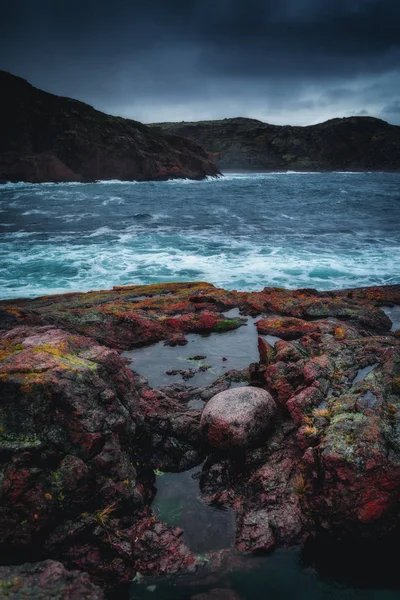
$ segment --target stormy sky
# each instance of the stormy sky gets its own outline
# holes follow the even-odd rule
[[[0,67],[28,79],[33,85],[54,93],[80,99],[108,113],[134,118],[144,122],[194,120],[246,116],[277,124],[311,124],[331,118],[356,114],[376,116],[400,125],[400,0],[141,0],[1,0],[0,41]]]

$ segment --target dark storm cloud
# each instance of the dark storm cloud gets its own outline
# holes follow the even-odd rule
[[[400,100],[400,3],[396,0],[164,0],[150,0],[139,3],[126,0],[36,0],[4,0],[0,27],[1,67],[26,77],[34,84],[53,92],[80,98],[105,111],[144,120],[215,118],[240,115],[251,116],[272,122],[306,123],[349,114],[371,114],[400,123],[400,113],[396,108]]]

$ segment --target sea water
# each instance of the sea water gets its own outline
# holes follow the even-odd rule
[[[141,284],[168,281],[204,280],[229,289],[256,290],[265,286],[306,287],[325,289],[400,283],[400,174],[380,173],[271,173],[267,174],[230,174],[226,177],[198,182],[184,181],[129,183],[114,181],[85,184],[7,184],[0,186],[0,297],[5,298],[104,288],[127,284]],[[158,579],[133,583],[130,594],[131,600],[164,600],[193,598],[198,593],[210,593],[209,599],[226,598],[249,600],[335,600],[393,600],[400,597],[400,579],[397,561],[397,540],[372,543],[308,546],[303,550],[280,550],[263,557],[236,557],[210,579],[200,573],[170,580]],[[204,505],[194,472],[180,474],[158,474],[156,486],[158,490],[152,509],[165,521],[184,528],[187,542],[194,552],[207,552],[233,545],[234,514]],[[241,332],[257,333],[250,322]],[[133,368],[140,367],[140,357],[135,355]]]
[[[0,297],[4,298],[109,288],[115,285],[140,284],[174,281],[203,280],[229,289],[256,290],[265,286],[306,287],[333,289],[400,282],[400,173],[265,173],[261,174],[229,174],[222,178],[211,178],[198,182],[183,180],[144,183],[111,181],[86,184],[6,184],[0,186]]]

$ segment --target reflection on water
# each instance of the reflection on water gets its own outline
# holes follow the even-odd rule
[[[395,306],[391,307],[380,307],[391,320],[392,322],[392,326],[391,331],[395,331],[400,328],[400,306]]]
[[[171,525],[181,527],[184,532],[184,539],[186,544],[195,554],[199,554],[230,547],[234,544],[235,532],[235,512],[230,509],[222,509],[208,505],[202,500],[199,487],[200,466],[182,473],[166,473],[157,477],[156,484],[157,492],[152,507],[159,519]]]
[[[254,324],[260,317],[254,318],[246,316],[247,323],[237,329],[221,333],[213,333],[206,335],[190,334],[186,336],[188,344],[184,346],[167,347],[161,342],[145,347],[122,353],[131,360],[130,368],[147,378],[151,387],[156,387],[184,381],[181,374],[167,375],[166,371],[197,369],[207,365],[207,370],[196,373],[186,381],[187,385],[197,387],[210,385],[216,379],[231,369],[244,369],[251,363],[259,360],[257,344],[257,330]],[[228,318],[234,318],[239,316],[239,309],[233,309],[224,315]]]
[[[190,600],[198,594],[204,594],[200,600],[380,600],[398,600],[400,596],[400,577],[397,561],[397,544],[369,544],[364,541],[362,544],[308,545],[303,552],[299,550],[277,550],[272,554],[264,556],[242,556],[232,557],[232,562],[224,565],[219,572],[211,575],[197,573],[169,580],[163,579],[143,581],[140,585],[134,584],[131,589],[131,600],[176,600]]]
[[[383,541],[339,542],[316,540],[306,543],[304,549],[279,550],[263,556],[240,555],[234,549],[235,527],[235,514],[233,510],[221,510],[206,504],[202,499],[199,488],[200,466],[186,472],[177,474],[170,473],[159,475],[156,482],[157,492],[152,508],[160,520],[184,529],[184,541],[195,554],[200,555],[226,548],[225,556],[217,568],[206,565],[193,573],[164,577],[150,577],[140,578],[131,585],[130,600],[189,600],[200,594],[205,594],[199,600],[356,600],[398,600],[400,596],[400,572],[398,568],[397,541],[392,539]]]
[[[235,530],[235,514],[233,510],[223,510],[207,505],[202,499],[199,487],[200,466],[184,473],[158,474],[156,485],[157,491],[152,507],[160,520],[183,529],[184,541],[194,554],[202,555],[221,550],[226,554],[218,568],[209,566],[183,576],[138,578],[131,586],[130,600],[358,600],[400,600],[400,576],[396,541],[349,543],[311,542],[303,549],[279,550],[264,556],[239,555],[234,548]],[[187,384],[196,386],[207,385],[229,369],[241,369],[258,360],[256,319],[248,318],[248,324],[233,331],[205,336],[187,335],[189,342],[185,347],[169,347],[159,344],[124,353],[133,360],[132,369],[149,378],[149,384],[154,387],[182,380],[181,375],[169,376],[164,371],[171,369],[186,369],[208,364],[211,368],[195,375]],[[353,384],[361,381],[379,365],[375,363],[358,371]],[[366,409],[373,406],[376,400],[373,393],[367,391],[359,400]],[[278,340],[267,335],[266,340],[273,344]],[[226,316],[238,316],[236,309]],[[243,381],[232,384],[242,386]]]
[[[359,369],[356,375],[356,376],[352,382],[352,386],[359,382],[364,380],[368,374],[375,370],[379,364],[380,363],[375,363],[372,365],[370,365],[361,369]]]
[[[225,563],[219,572],[209,575],[197,573],[169,580],[165,579],[153,579],[131,586],[131,600],[189,600],[200,594],[205,594],[195,600],[398,600],[400,596],[400,575],[398,567],[396,543],[385,542],[371,543],[364,541],[357,544],[310,544],[303,550],[278,550],[266,556],[233,556],[231,562]]]

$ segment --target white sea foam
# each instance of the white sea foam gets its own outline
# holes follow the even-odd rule
[[[97,237],[114,233],[112,229],[107,226],[104,226],[97,229],[92,233],[87,236],[90,238]]]
[[[69,186],[75,186],[88,185],[90,184],[79,182],[62,182],[58,183],[50,182],[35,183],[27,182],[7,182],[0,185],[0,190],[28,188],[28,189],[37,188],[43,188],[50,187],[59,188]]]
[[[33,295],[72,290],[84,290],[108,287],[119,284],[180,280],[207,280],[217,285],[232,289],[260,289],[265,286],[276,285],[292,288],[310,286],[322,289],[335,289],[355,286],[353,282],[362,280],[365,285],[375,283],[377,278],[383,283],[395,283],[396,264],[400,262],[400,251],[383,255],[372,250],[364,254],[362,261],[356,262],[351,257],[337,257],[332,252],[321,258],[317,255],[290,253],[286,249],[274,247],[266,254],[250,244],[243,248],[240,255],[233,253],[234,247],[228,247],[223,251],[210,256],[201,255],[202,245],[199,239],[198,247],[189,250],[175,247],[152,247],[145,243],[129,247],[123,245],[111,246],[105,243],[89,246],[85,244],[57,246],[50,247],[45,244],[35,244],[35,254],[25,253],[1,257],[1,263],[8,269],[16,268],[16,274],[32,265],[42,264],[42,275],[36,273],[34,278],[28,277],[23,288],[9,275],[9,286],[1,292],[4,297],[22,294]],[[63,285],[49,286],[47,270],[53,264],[60,264],[59,279],[62,275],[62,264],[69,274]]]
[[[5,234],[3,235],[12,236],[12,238],[14,238],[18,239],[19,238],[27,238],[35,236],[39,234],[40,234],[40,232],[30,231],[27,232],[23,231],[16,231],[18,232],[14,232]]]
[[[55,215],[54,218],[62,221],[66,223],[77,222],[81,221],[84,219],[90,219],[92,220],[99,216],[99,214],[95,212],[83,212],[85,213],[77,212],[79,213],[71,214]]]
[[[286,170],[288,171],[234,172],[228,171],[219,176],[208,176],[202,180],[182,179],[172,179],[164,181],[155,182],[141,181],[127,181],[115,179],[103,180],[97,180],[93,182],[62,182],[58,183],[50,182],[39,183],[19,182],[7,182],[0,185],[0,191],[4,190],[29,190],[36,189],[45,191],[48,188],[60,190],[64,188],[85,187],[100,185],[125,185],[123,186],[158,184],[156,185],[175,184],[198,184],[210,182],[220,182],[238,179],[268,178],[269,176],[306,175],[327,175],[327,173],[319,171],[298,171]],[[387,176],[396,175],[396,173],[353,171],[336,171],[332,174],[341,175],[375,175],[379,174]]]
[[[222,181],[224,178],[224,176],[206,176],[205,178],[200,180],[184,178],[166,180],[165,182],[157,182],[160,183],[175,184],[179,185],[186,184],[197,184],[215,182]]]
[[[97,185],[127,185],[127,186],[131,185],[135,185],[143,183],[147,183],[149,182],[130,181],[126,181],[115,179],[112,179],[108,180],[96,180],[95,183]]]
[[[295,171],[289,170],[284,173],[284,174],[289,175],[319,175],[323,174],[323,172],[317,171]]]
[[[22,213],[23,216],[34,215],[46,215],[51,214],[51,211],[47,211],[36,209],[32,209]]]
[[[0,190],[14,189],[18,189],[26,187],[31,187],[37,184],[35,184],[23,182],[5,182],[7,183],[0,184]]]
[[[110,204],[115,204],[120,205],[125,203],[125,200],[122,198],[118,196],[111,196],[111,197],[106,199],[102,201],[102,205],[104,206],[108,206]]]
[[[120,284],[182,280],[204,280],[231,289],[260,289],[268,285],[329,289],[399,282],[400,247],[396,216],[398,211],[397,190],[392,177],[344,178],[350,173],[296,178],[297,173],[238,173],[222,178],[202,181],[144,182],[139,186],[134,182],[118,182],[118,189],[113,189],[114,182],[107,181],[100,184],[49,184],[0,188],[2,207],[10,211],[17,232],[3,231],[0,235],[0,288],[2,297],[56,293],[67,291],[106,288]],[[40,214],[34,210],[54,214],[50,227],[43,231],[44,219],[25,219],[21,213]],[[339,191],[346,188],[350,193],[345,197]]]

